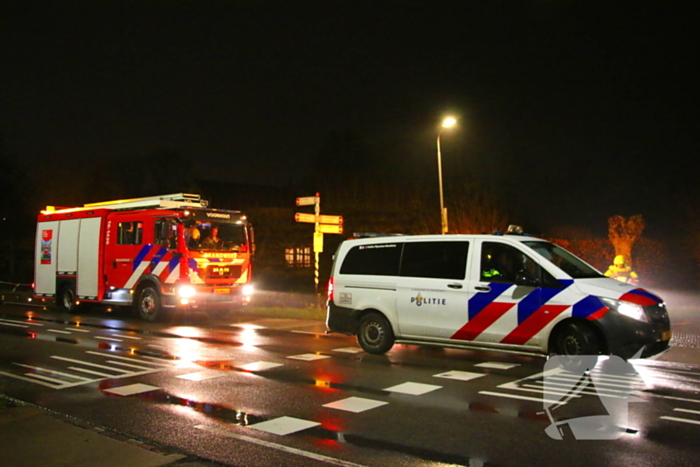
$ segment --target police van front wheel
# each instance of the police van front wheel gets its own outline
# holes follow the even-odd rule
[[[377,313],[369,313],[361,319],[357,336],[358,343],[364,351],[373,354],[382,354],[391,349],[394,343],[394,335],[390,323],[384,317]]]
[[[137,299],[136,306],[136,310],[142,319],[149,322],[153,322],[161,317],[162,311],[160,295],[153,287],[147,286],[140,290]]]
[[[596,355],[600,352],[600,346],[596,334],[590,327],[582,323],[568,323],[557,332],[555,340],[555,352],[560,355],[565,356]]]

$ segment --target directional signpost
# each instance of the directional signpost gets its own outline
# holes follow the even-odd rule
[[[295,214],[295,221],[303,223],[311,223],[315,224],[313,243],[315,258],[315,289],[318,294],[319,267],[319,255],[323,250],[323,234],[339,234],[343,233],[343,220],[342,216],[334,215],[320,215],[320,193],[316,193],[316,196],[302,197],[296,198],[296,205],[301,206],[314,205],[315,209],[313,214],[299,212]]]

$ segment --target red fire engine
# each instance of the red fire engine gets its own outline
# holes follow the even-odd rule
[[[209,204],[198,195],[180,193],[153,197],[100,202],[72,208],[57,208],[50,206],[38,216],[35,256],[35,297],[56,300],[57,305],[68,312],[82,302],[132,306],[144,320],[153,321],[162,316],[165,310],[195,308],[216,312],[247,304],[252,293],[251,276],[251,261],[254,250],[252,226],[242,212],[207,208]]]

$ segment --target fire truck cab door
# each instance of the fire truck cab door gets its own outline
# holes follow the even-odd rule
[[[113,243],[106,250],[104,267],[108,285],[120,289],[128,289],[134,286],[148,264],[144,259],[150,251],[145,241],[146,228],[143,215],[119,215],[112,218],[109,224],[109,234]]]

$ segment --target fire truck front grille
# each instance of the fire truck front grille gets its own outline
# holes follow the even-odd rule
[[[217,279],[232,278],[236,278],[240,277],[242,270],[241,265],[221,265],[211,264],[206,268],[205,273],[205,278]]]

